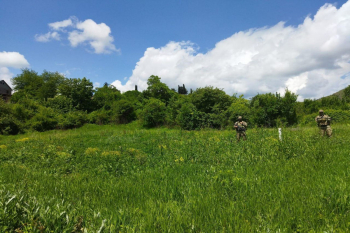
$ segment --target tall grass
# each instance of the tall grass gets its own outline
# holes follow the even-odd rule
[[[317,128],[283,129],[283,142],[278,141],[277,129],[252,129],[247,132],[248,140],[237,143],[234,132],[209,130],[199,131],[188,131],[161,129],[145,130],[124,126],[104,126],[88,125],[76,130],[54,131],[14,136],[0,137],[0,232],[114,232],[292,232],[350,231],[350,155],[350,126],[338,125],[333,128],[333,138],[319,138]]]

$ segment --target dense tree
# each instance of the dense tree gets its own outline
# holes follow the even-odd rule
[[[77,109],[77,110],[81,110],[90,112],[90,111],[94,110],[95,107],[92,99],[94,91],[93,89],[93,85],[91,81],[85,78],[82,79],[78,78],[74,78],[70,79],[66,79],[58,86],[59,94],[68,98],[72,99],[73,107]]]
[[[292,93],[287,89],[284,97],[277,93],[275,94],[269,93],[263,94],[259,94],[253,97],[250,103],[250,106],[253,114],[252,119],[253,122],[258,125],[271,127],[275,126],[279,123],[291,125],[297,123],[297,119],[295,110],[297,97],[294,93]]]
[[[157,76],[151,75],[147,82],[148,86],[148,88],[143,93],[146,98],[154,98],[159,100],[167,104],[173,94],[177,93],[171,90],[170,90],[168,86],[160,81],[161,78]]]
[[[58,87],[66,78],[57,72],[51,72],[45,71],[39,76],[37,72],[28,69],[24,69],[21,74],[16,76],[12,80],[13,85],[16,92],[14,95],[13,101],[17,101],[19,99],[24,98],[31,98],[43,101],[47,100],[49,98],[54,98],[57,94]]]
[[[166,112],[166,108],[165,103],[159,100],[154,98],[150,98],[146,105],[144,107],[140,115],[140,118],[144,127],[154,127],[162,125],[165,123]]]
[[[248,100],[242,97],[244,96],[242,95],[238,97],[240,98],[234,98],[233,102],[227,111],[228,118],[231,123],[233,123],[237,121],[238,116],[242,116],[244,120],[245,121],[249,123],[250,123],[250,118],[251,112],[249,106],[249,100]]]
[[[219,113],[223,111],[226,111],[231,104],[233,99],[222,90],[211,86],[207,86],[209,87],[199,88],[190,95],[192,102],[196,107],[198,111],[206,113]]]
[[[136,115],[135,110],[133,105],[130,101],[123,99],[114,103],[113,107],[112,108],[112,114],[114,119],[113,120],[115,123],[124,124],[128,123],[136,119]]]
[[[346,101],[346,102],[350,103],[350,85],[344,89],[344,98]]]
[[[101,88],[96,88],[96,90],[94,94],[93,99],[96,105],[97,110],[98,109],[104,107],[108,110],[110,109],[114,102],[119,100],[123,97],[122,96],[119,90],[112,85],[107,85],[109,84],[105,85]]]

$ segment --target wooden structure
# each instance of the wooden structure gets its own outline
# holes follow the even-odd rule
[[[6,102],[9,102],[11,98],[12,94],[12,89],[4,80],[0,80],[0,95],[2,99]]]

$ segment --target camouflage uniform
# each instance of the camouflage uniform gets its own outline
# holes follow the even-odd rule
[[[236,135],[237,141],[240,141],[241,136],[244,139],[242,140],[246,140],[246,133],[245,131],[247,127],[247,124],[244,120],[243,122],[241,117],[239,117],[237,122],[235,122],[234,126],[236,130]]]
[[[324,136],[326,133],[328,137],[331,137],[332,135],[332,130],[330,126],[331,120],[331,119],[328,115],[324,115],[322,110],[319,111],[319,116],[316,117],[315,120],[316,121],[318,126],[320,130],[320,135],[323,136]]]

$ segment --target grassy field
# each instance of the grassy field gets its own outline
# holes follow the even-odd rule
[[[247,132],[248,141],[236,143],[234,131],[207,130],[203,131],[187,131],[163,129],[133,129],[133,125],[121,126],[107,126],[87,125],[79,129],[64,131],[54,131],[13,136],[0,136],[0,232],[273,232],[350,232],[350,125],[337,125],[333,127],[334,136],[330,138],[319,138],[317,128],[283,129],[283,141],[279,142],[277,129],[251,129]]]

